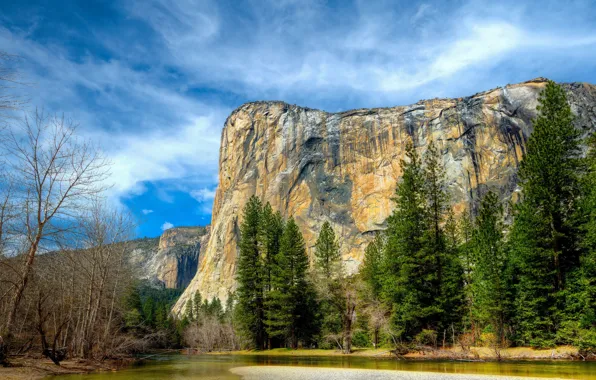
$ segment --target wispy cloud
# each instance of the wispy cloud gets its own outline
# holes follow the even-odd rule
[[[153,213],[154,211],[150,209],[142,209],[142,213],[145,215],[147,215]]]
[[[204,202],[213,200],[215,196],[215,191],[214,189],[202,188],[203,189],[193,190],[189,193],[193,198],[199,202]]]
[[[596,12],[593,2],[580,0],[563,4],[556,1],[483,1],[402,3],[358,0],[343,2],[335,8],[320,0],[246,2],[240,7],[236,1],[152,0],[143,1],[128,0],[108,4],[104,11],[112,12],[110,21],[85,19],[80,24],[56,22],[52,18],[79,13],[65,6],[54,15],[36,14],[34,9],[20,23],[10,19],[19,15],[0,14],[0,49],[21,56],[31,106],[45,107],[47,111],[66,112],[81,123],[81,132],[102,146],[114,164],[112,198],[136,197],[146,192],[151,182],[158,200],[176,205],[175,191],[185,192],[200,202],[201,213],[211,206],[216,178],[221,127],[230,111],[241,103],[252,100],[276,99],[329,110],[411,103],[425,97],[466,95],[477,91],[538,76],[547,76],[559,80],[596,80],[596,29],[593,22]],[[142,208],[160,210],[149,203]]]
[[[174,227],[175,226],[171,223],[166,221],[167,222],[164,222],[161,226],[161,230],[164,231],[165,231]]]

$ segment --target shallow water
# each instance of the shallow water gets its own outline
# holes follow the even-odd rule
[[[229,368],[256,365],[283,365],[317,367],[349,368],[422,371],[449,373],[458,373],[544,377],[569,379],[596,380],[596,362],[529,361],[501,362],[428,361],[380,359],[361,357],[298,357],[276,356],[214,355],[193,356],[177,355],[165,355],[155,357],[141,365],[115,372],[95,373],[97,374],[59,376],[51,379],[58,380],[125,380],[136,379],[159,380],[185,380],[194,379],[209,380],[239,379],[239,377],[230,373]]]

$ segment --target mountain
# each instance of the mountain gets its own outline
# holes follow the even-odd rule
[[[180,313],[188,299],[198,290],[204,298],[218,297],[223,300],[235,289],[235,274],[238,251],[239,226],[243,208],[250,196],[255,194],[286,216],[293,215],[307,241],[310,255],[322,222],[329,220],[340,240],[343,259],[350,271],[356,271],[363,257],[364,249],[376,231],[384,229],[386,220],[393,208],[392,197],[401,174],[399,162],[404,156],[405,143],[411,138],[422,155],[432,140],[438,145],[442,154],[455,213],[460,214],[469,207],[474,212],[482,195],[491,188],[504,200],[517,198],[517,171],[536,113],[538,95],[547,82],[545,78],[494,89],[463,98],[424,100],[412,105],[387,108],[362,109],[333,113],[291,105],[281,102],[256,102],[242,105],[229,116],[222,131],[219,165],[219,183],[213,207],[211,237],[208,241],[196,275],[174,308],[174,313]],[[576,117],[576,125],[587,134],[596,130],[596,86],[582,83],[563,84]]]
[[[128,243],[131,247],[129,258],[140,279],[147,279],[153,284],[170,288],[184,289],[190,283],[197,271],[201,250],[209,239],[209,226],[205,227],[179,227],[168,229],[158,238],[150,238],[138,239]]]

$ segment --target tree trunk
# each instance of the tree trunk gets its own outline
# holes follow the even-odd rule
[[[7,351],[10,346],[13,335],[13,331],[15,319],[24,291],[27,285],[32,268],[39,243],[41,239],[43,226],[39,228],[35,238],[30,247],[27,255],[21,280],[17,285],[10,307],[4,330],[0,335],[4,337],[4,340],[0,351]]]

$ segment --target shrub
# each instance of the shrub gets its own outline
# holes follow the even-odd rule
[[[371,341],[368,335],[365,331],[359,330],[361,331],[357,331],[353,334],[352,341],[353,346],[358,347],[370,347],[371,345]]]
[[[425,346],[436,346],[437,340],[437,334],[435,330],[425,329],[423,329],[420,333],[416,335],[414,339],[417,344]]]

